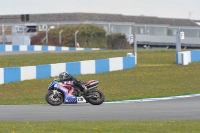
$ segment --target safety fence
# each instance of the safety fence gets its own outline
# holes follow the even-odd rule
[[[91,74],[95,74],[105,72],[115,71],[120,70],[132,68],[136,66],[135,59],[136,57],[132,55],[128,54],[127,53],[127,57],[119,57],[102,59],[94,60],[90,60],[74,62],[70,62],[53,64],[47,64],[35,66],[14,67],[4,68],[0,68],[0,84],[2,84],[12,82],[17,82],[26,80],[37,79],[48,78],[58,76],[60,72],[67,71],[71,74],[74,75]]]
[[[200,62],[200,50],[194,50],[190,51],[186,51],[178,52],[176,54],[176,64],[188,65],[189,63],[196,62]]]
[[[7,52],[11,51],[9,52],[16,51],[78,51],[81,50],[79,51],[83,50],[82,51],[86,50],[84,51],[95,50],[105,50],[102,48],[81,48],[69,47],[53,46],[37,45],[6,45],[0,44],[0,52]]]

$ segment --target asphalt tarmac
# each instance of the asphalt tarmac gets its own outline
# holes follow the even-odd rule
[[[63,120],[67,120],[65,121],[72,120],[200,120],[200,97],[193,97],[189,98],[184,98],[158,101],[142,102],[117,103],[104,103],[101,105],[92,105],[87,103],[73,104],[63,104],[59,106],[52,106],[47,104],[41,105],[0,105],[0,121],[40,121]]]

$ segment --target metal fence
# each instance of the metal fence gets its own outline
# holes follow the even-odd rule
[[[147,42],[151,43],[158,42],[162,43],[167,43],[171,42],[167,40],[173,40],[173,39],[176,35],[177,31],[184,31],[187,38],[184,43],[189,44],[200,44],[200,27],[184,27],[165,25],[153,25],[139,24],[120,22],[108,22],[88,21],[81,22],[74,21],[68,22],[70,21],[66,22],[62,22],[58,23],[58,22],[37,23],[35,24],[38,28],[42,25],[46,25],[48,26],[53,25],[57,25],[58,28],[60,24],[61,25],[65,25],[84,24],[94,24],[103,27],[106,31],[108,33],[118,33],[125,34],[127,38],[128,38],[130,34],[136,33],[136,34],[140,35],[143,41],[141,42]],[[31,36],[37,34],[37,31],[39,31],[39,30],[35,30],[36,32],[30,32],[32,33],[26,32],[29,30],[25,30],[24,33],[20,32],[20,28],[18,28],[16,32],[15,30],[17,29],[13,27],[19,26],[18,24],[14,24],[6,25],[2,24],[0,28],[0,43],[7,44],[12,43],[12,38],[15,36],[26,36]],[[20,26],[24,26],[28,27],[26,25],[22,25]],[[30,27],[31,23],[29,26]]]

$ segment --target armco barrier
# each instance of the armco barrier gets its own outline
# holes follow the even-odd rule
[[[79,48],[69,47],[53,46],[37,45],[4,45],[0,44],[0,52],[18,51],[71,51],[86,50],[103,50],[103,48]]]
[[[194,62],[200,62],[200,50],[191,50],[193,51],[189,51],[177,52],[176,55],[176,64],[188,65],[189,63]]]
[[[131,56],[133,57],[121,57],[102,59],[94,60],[90,60],[75,62],[60,63],[54,64],[48,64],[36,66],[15,67],[5,68],[0,68],[0,84],[2,84],[12,82],[16,82],[25,80],[46,78],[58,76],[60,72],[67,71],[71,74],[73,75],[88,74],[94,74],[98,73],[114,71],[126,69],[135,67],[135,56]]]

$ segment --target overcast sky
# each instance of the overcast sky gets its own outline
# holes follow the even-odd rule
[[[0,0],[0,15],[25,14],[51,13],[67,13],[76,12],[99,13],[107,13],[129,15],[133,15],[140,16],[138,15],[153,16],[172,18],[184,18],[189,19],[189,17],[192,19],[200,20],[200,0]],[[189,15],[189,11],[190,13],[192,15]]]

